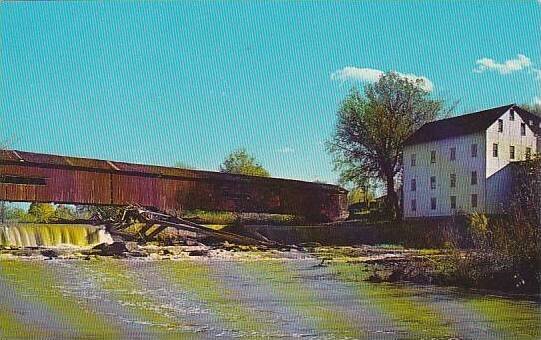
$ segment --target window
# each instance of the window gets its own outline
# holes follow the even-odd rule
[[[431,163],[436,163],[436,152],[437,151],[433,150],[431,152]]]
[[[515,159],[515,146],[510,146],[510,159]]]
[[[456,147],[452,147],[450,150],[450,160],[452,161],[456,160]]]
[[[456,174],[450,174],[450,187],[452,188],[456,187]]]
[[[436,189],[436,177],[434,176],[433,175],[430,179],[430,188],[433,189],[431,190]]]
[[[503,132],[503,121],[502,119],[498,119],[498,132]]]
[[[411,202],[411,211],[415,212],[417,210],[416,207],[417,209],[416,199],[412,199]]]
[[[525,123],[521,123],[521,135],[524,136],[526,135],[526,125]]]
[[[0,175],[0,183],[10,184],[23,185],[47,185],[46,180],[45,178],[33,177],[27,177],[15,175]]]
[[[495,143],[493,145],[493,157],[498,157],[498,145],[499,144]]]
[[[416,179],[411,179],[411,191],[416,191]]]
[[[474,208],[476,208],[478,204],[478,199],[477,194],[472,194],[471,197],[471,206]]]
[[[471,155],[473,158],[477,157],[478,151],[477,144],[472,144],[471,147]]]
[[[514,121],[515,119],[514,110],[510,110],[509,115],[509,119],[510,121]]]
[[[416,154],[412,154],[411,157],[411,164],[412,168],[414,166],[416,166]]]
[[[436,210],[437,202],[437,201],[435,197],[432,197],[431,200],[431,210]]]
[[[472,171],[471,174],[471,185],[477,185],[478,180],[477,175],[477,171]]]
[[[456,209],[456,196],[450,196],[450,208],[452,209]]]
[[[527,146],[525,154],[526,160],[532,159],[531,158],[531,149],[532,148],[528,147]]]

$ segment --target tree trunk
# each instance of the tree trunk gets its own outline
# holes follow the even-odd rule
[[[386,180],[387,200],[387,205],[392,218],[395,220],[401,220],[401,214],[398,195],[394,187],[394,176],[388,175]]]

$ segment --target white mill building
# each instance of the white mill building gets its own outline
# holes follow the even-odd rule
[[[524,160],[541,151],[541,118],[514,105],[509,105],[432,122],[424,125],[407,140],[404,153],[403,196],[404,218],[448,216],[460,213],[480,212],[490,214],[500,214],[509,200],[512,178],[508,165],[512,162]]]

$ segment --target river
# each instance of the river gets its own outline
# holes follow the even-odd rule
[[[27,337],[56,339],[79,338],[141,339],[168,338],[264,338],[273,337],[286,338],[343,339],[370,338],[395,339],[450,338],[481,339],[518,338],[535,339],[540,337],[541,310],[539,301],[460,291],[436,287],[399,284],[377,284],[364,281],[368,272],[363,264],[337,260],[323,266],[318,259],[302,252],[228,252],[215,249],[209,257],[193,257],[186,255],[123,259],[105,258],[45,260],[39,257],[24,259],[0,255],[0,338],[16,338]]]

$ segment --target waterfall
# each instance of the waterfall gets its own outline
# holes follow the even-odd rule
[[[0,226],[0,246],[17,246],[21,247],[30,246],[60,246],[65,245],[78,246],[82,247],[95,245],[101,243],[112,243],[112,237],[102,228],[93,226],[85,225],[49,224],[15,224],[6,226]]]

